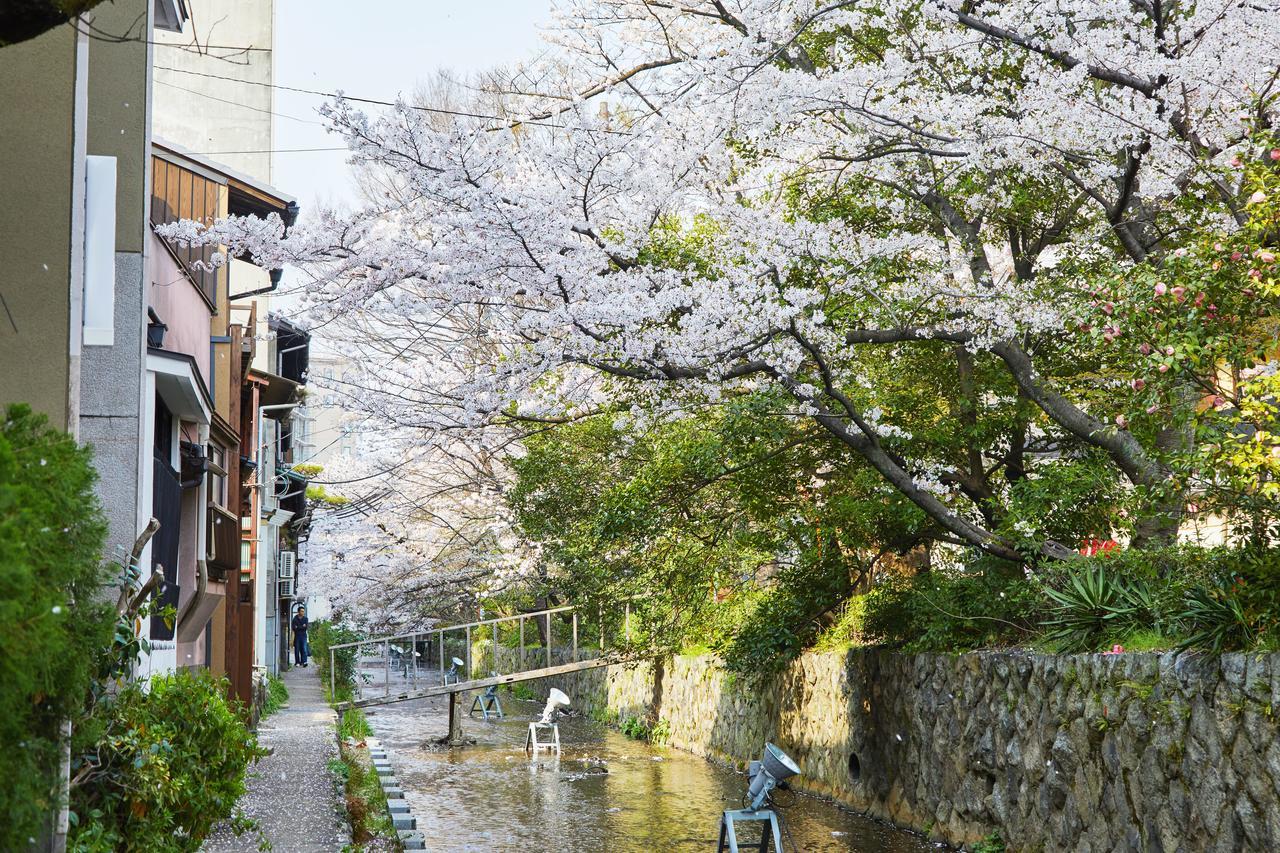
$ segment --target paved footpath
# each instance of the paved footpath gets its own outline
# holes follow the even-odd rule
[[[349,842],[349,829],[328,762],[337,756],[333,712],[325,701],[315,666],[291,669],[283,675],[290,696],[287,706],[261,722],[259,729],[259,743],[274,751],[251,769],[247,792],[239,804],[247,815],[257,821],[263,834],[277,853],[313,853],[338,851]],[[256,850],[258,840],[252,832],[238,838],[224,828],[215,833],[202,848],[210,853],[238,853]]]

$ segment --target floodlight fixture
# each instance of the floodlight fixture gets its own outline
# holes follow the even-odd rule
[[[748,771],[749,784],[748,793],[750,800],[749,812],[761,809],[768,800],[770,792],[780,783],[800,773],[800,769],[795,762],[773,743],[766,743],[760,761],[751,761]]]
[[[554,723],[561,707],[568,708],[571,704],[571,700],[565,693],[557,688],[552,688],[549,693],[547,702],[539,721],[544,724]]]

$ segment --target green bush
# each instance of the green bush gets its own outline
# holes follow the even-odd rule
[[[312,658],[317,664],[319,676],[326,692],[329,692],[331,682],[336,687],[335,694],[329,697],[331,702],[341,702],[350,700],[354,692],[358,650],[354,647],[336,650],[334,657],[336,669],[331,680],[330,665],[330,646],[361,640],[361,634],[349,627],[325,620],[311,623],[308,632],[308,638],[312,651]]]
[[[1047,585],[1044,591],[1054,604],[1049,618],[1043,623],[1048,639],[1064,652],[1083,652],[1095,650],[1107,641],[1119,638],[1147,626],[1158,625],[1159,606],[1154,593],[1146,581],[1139,578],[1127,578],[1109,569],[1104,560],[1095,560],[1067,573],[1066,580],[1060,589]]]
[[[837,611],[851,592],[849,569],[843,562],[834,559],[827,561],[802,561],[779,572],[774,585],[758,597],[752,608],[743,614],[745,619],[729,641],[721,644],[726,667],[731,671],[744,674],[777,671],[811,646],[830,615]]]
[[[904,648],[911,651],[963,651],[990,646],[1004,646],[1026,642],[1033,632],[1044,607],[1044,599],[1038,587],[1026,579],[993,570],[983,572],[976,567],[970,572],[937,570],[909,577],[893,576],[885,579],[866,595],[862,630],[865,636],[886,645]]]
[[[264,718],[279,711],[288,701],[289,693],[283,679],[276,675],[267,675],[267,698],[262,713]]]
[[[373,733],[364,711],[359,708],[352,708],[343,712],[338,727],[338,735],[340,739],[345,740],[349,738],[360,740],[370,737]]]
[[[82,851],[134,850],[157,851],[196,851],[215,823],[232,817],[233,828],[242,833],[251,823],[234,812],[237,801],[244,792],[247,767],[265,754],[247,727],[241,713],[229,703],[227,681],[204,672],[181,672],[151,679],[147,688],[136,682],[123,687],[106,708],[77,731],[73,769],[71,850]]]
[[[114,614],[99,598],[106,578],[100,560],[106,529],[93,488],[96,478],[89,451],[25,406],[9,406],[0,425],[0,686],[0,779],[0,849],[25,849],[30,837],[39,835],[56,803],[59,731],[62,720],[78,716],[95,676],[100,654],[111,645]]]

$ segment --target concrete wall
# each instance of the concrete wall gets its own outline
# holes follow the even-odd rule
[[[187,0],[192,15],[184,33],[156,33],[155,136],[177,143],[194,152],[201,153],[259,180],[270,183],[272,142],[274,97],[273,83],[274,3],[270,0]],[[208,49],[194,50],[193,41]]]
[[[34,39],[0,49],[0,155],[0,265],[0,409],[12,402],[27,402],[61,428],[67,428],[70,384],[73,179],[75,175],[76,63],[76,34],[70,26],[53,29]]]
[[[709,658],[680,657],[660,663],[598,670],[551,681],[566,690],[580,709],[667,719],[673,747],[739,765],[757,757],[763,742],[771,739],[796,759],[804,771],[796,786],[955,844],[971,843],[998,829],[1011,851],[1227,851],[1280,849],[1280,654],[1056,656],[1009,652],[946,656],[859,651],[805,655],[775,677],[753,680],[732,677]]]
[[[150,458],[150,447],[143,447],[143,387],[146,311],[147,238],[150,188],[149,122],[150,48],[146,41],[111,42],[93,41],[89,53],[88,153],[117,158],[115,318],[112,345],[84,347],[80,365],[80,439],[94,447],[100,476],[98,491],[109,521],[108,556],[117,559],[126,554],[149,516],[150,495],[141,495],[141,460]],[[146,0],[120,0],[96,8],[94,26],[107,33],[136,31],[140,15],[148,33],[152,4]]]

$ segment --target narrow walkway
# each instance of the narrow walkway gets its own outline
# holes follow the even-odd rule
[[[240,804],[247,816],[256,820],[274,852],[283,853],[332,853],[349,843],[349,833],[328,761],[338,756],[333,726],[334,714],[325,701],[315,667],[290,669],[283,677],[290,696],[287,706],[260,723],[259,742],[274,752],[251,769],[248,790]],[[257,848],[257,840],[251,833],[238,838],[223,827],[206,842],[203,849],[212,853],[239,853]]]

